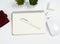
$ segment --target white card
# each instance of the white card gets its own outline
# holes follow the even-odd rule
[[[13,29],[12,33],[15,35],[19,35],[20,33],[20,35],[27,34],[41,34],[46,33],[46,17],[44,13],[45,12],[36,11],[38,12],[34,11],[36,12],[31,11],[33,12],[27,11],[29,12],[13,12],[12,17],[12,31]]]

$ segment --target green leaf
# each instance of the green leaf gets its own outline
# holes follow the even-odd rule
[[[24,0],[16,0],[17,4],[19,5],[23,5],[24,4]]]
[[[31,6],[32,5],[36,5],[38,1],[39,0],[29,0]]]

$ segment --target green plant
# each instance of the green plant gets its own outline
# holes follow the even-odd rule
[[[23,5],[24,4],[24,0],[16,0],[17,4],[19,5]]]
[[[36,5],[38,1],[39,0],[29,0],[31,6],[32,5]]]

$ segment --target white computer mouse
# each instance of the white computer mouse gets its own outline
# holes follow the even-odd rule
[[[57,15],[58,11],[57,10],[55,11],[49,12],[48,15],[49,19],[47,20],[47,24],[49,29],[48,30],[50,34],[50,35],[54,36],[59,34],[60,30],[59,31],[58,20],[58,16]]]
[[[54,36],[59,34],[59,27],[55,22],[51,21],[47,21],[47,25],[48,31],[50,35]]]

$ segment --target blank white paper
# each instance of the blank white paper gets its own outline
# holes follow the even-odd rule
[[[40,33],[46,33],[48,31],[46,30],[46,17],[45,15],[44,12],[19,12],[19,13],[17,12],[15,13],[15,12],[12,14],[12,21],[13,21],[12,23],[13,23],[12,28],[13,28],[12,30],[13,30],[13,34],[40,34]],[[27,19],[30,23],[27,23],[21,20],[23,18]],[[39,27],[37,28],[37,27]],[[31,24],[31,25],[30,25]],[[32,26],[33,25],[33,26]],[[39,28],[39,29],[38,29]]]

